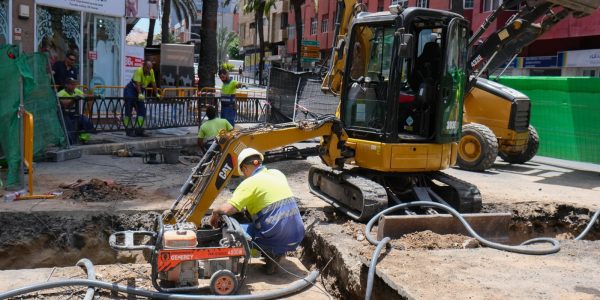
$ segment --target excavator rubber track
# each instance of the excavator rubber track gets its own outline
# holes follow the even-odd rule
[[[422,201],[432,201],[449,205],[461,213],[479,213],[482,207],[481,195],[476,186],[441,172],[433,172],[422,174],[392,173],[394,174],[379,173],[358,168],[348,171],[335,171],[326,167],[311,167],[309,174],[309,181],[310,191],[354,220],[362,222],[369,220],[376,214],[389,206],[403,202]],[[395,201],[388,202],[388,198]]]
[[[309,183],[310,191],[351,218],[357,221],[363,222],[368,220],[377,213],[386,208],[388,204],[387,194],[385,188],[376,182],[364,177],[359,176],[343,172],[335,171],[327,167],[319,167],[313,166],[309,171]]]
[[[435,186],[431,188],[445,200],[456,210],[461,213],[477,213],[481,211],[482,207],[482,199],[481,194],[477,187],[472,184],[442,172],[434,172],[429,175],[430,179],[436,180],[446,185],[447,186]]]

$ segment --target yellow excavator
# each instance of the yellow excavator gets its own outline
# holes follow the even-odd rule
[[[458,145],[458,154],[457,165],[463,169],[474,171],[483,171],[491,167],[498,156],[508,163],[525,163],[536,155],[539,144],[539,137],[534,127],[530,125],[530,117],[531,105],[530,100],[525,94],[485,78],[484,74],[490,74],[515,57],[523,49],[556,24],[570,16],[578,18],[590,15],[600,6],[600,0],[541,0],[533,1],[511,0],[502,2],[470,38],[468,46],[469,52],[467,70],[470,79],[465,89],[461,139]],[[341,93],[343,78],[347,74],[344,69],[347,61],[345,57],[348,47],[363,49],[359,44],[346,45],[349,41],[348,30],[353,19],[361,12],[366,10],[365,5],[352,0],[338,1],[336,36],[330,70],[323,82],[322,91],[337,95]],[[502,27],[489,35],[484,41],[479,40],[499,14],[507,10],[515,12]],[[418,65],[408,63],[409,75],[414,80],[423,74]],[[423,36],[420,40],[421,44],[431,41],[439,41],[439,37],[433,32],[431,37]],[[409,114],[404,127],[410,127],[415,118]]]
[[[484,74],[492,74],[504,64],[509,62],[517,56],[523,48],[529,45],[553,26],[570,16],[577,18],[588,16],[600,7],[600,0],[564,0],[532,1],[510,0],[503,1],[498,8],[491,13],[470,39],[469,45],[470,49],[469,64],[471,78],[465,95],[462,134],[459,146],[458,166],[466,170],[481,171],[491,168],[498,155],[506,162],[520,164],[528,161],[536,155],[539,144],[539,137],[536,130],[530,123],[531,100],[522,93],[485,78]],[[479,40],[500,13],[507,10],[515,12],[502,27],[493,32],[483,41]]]

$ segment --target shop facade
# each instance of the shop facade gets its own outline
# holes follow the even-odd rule
[[[0,45],[3,45],[11,43],[11,13],[12,13],[10,5],[11,4],[10,0],[0,0]]]
[[[13,44],[18,46],[25,52],[47,52],[51,63],[64,60],[68,53],[72,53],[77,57],[76,64],[79,70],[78,81],[92,92],[94,86],[118,86],[122,85],[125,39],[126,17],[125,18],[126,3],[135,2],[136,10],[145,6],[137,2],[151,2],[151,0],[118,1],[106,0],[0,0],[0,44]]]
[[[91,88],[95,86],[117,86],[121,84],[123,54],[125,29],[125,5],[114,5],[113,1],[99,0],[94,1],[60,0],[37,0],[35,4],[35,36],[34,41],[35,51],[48,52],[51,64],[64,59],[68,53],[74,53],[78,59],[79,73],[79,81],[83,85]]]

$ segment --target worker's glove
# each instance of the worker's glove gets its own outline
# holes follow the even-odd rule
[[[145,96],[144,95],[140,93],[138,96],[138,100],[141,101],[145,101]]]
[[[157,92],[156,95],[157,98],[160,99],[162,98],[161,94]]]

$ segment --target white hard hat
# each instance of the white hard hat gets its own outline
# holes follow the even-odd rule
[[[239,174],[243,174],[241,170],[241,165],[243,161],[247,158],[251,156],[258,155],[262,161],[263,159],[264,161],[264,156],[260,152],[255,149],[251,148],[246,148],[242,150],[238,156],[237,165],[237,169]]]

